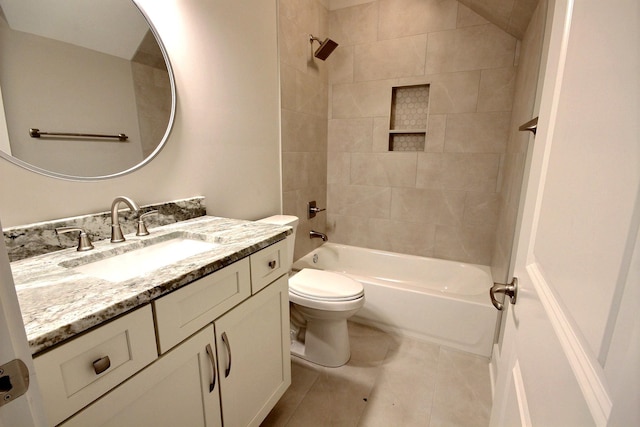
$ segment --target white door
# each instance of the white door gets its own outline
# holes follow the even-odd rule
[[[30,372],[30,385],[27,393],[0,407],[0,427],[11,427],[16,426],[33,427],[45,425],[45,415],[36,380],[34,374],[33,361],[30,353],[14,286],[7,253],[4,241],[0,238],[0,366],[17,359],[22,360],[27,366]]]
[[[637,0],[556,0],[548,2],[550,12],[545,39],[546,62],[541,71],[537,136],[530,139],[529,163],[524,185],[524,201],[512,269],[519,282],[518,300],[505,310],[505,327],[498,361],[491,426],[589,426],[640,425],[640,411],[638,407],[639,316],[638,279],[640,204],[640,126],[639,59],[640,9]]]

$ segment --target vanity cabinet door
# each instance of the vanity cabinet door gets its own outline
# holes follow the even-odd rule
[[[153,364],[117,388],[64,423],[63,427],[131,427],[222,426],[219,396],[219,382],[215,374],[215,351],[213,327],[210,325],[159,359]]]
[[[224,425],[229,427],[258,426],[291,384],[288,284],[286,274],[230,312],[215,321],[216,341],[221,392],[222,412]]]
[[[277,278],[290,270],[291,266],[288,261],[288,253],[286,240],[282,240],[255,253],[250,256],[251,270],[251,284],[252,294],[255,294],[275,280]]]
[[[247,298],[251,295],[250,272],[250,261],[245,258],[211,274],[203,277],[153,302],[155,314],[159,347],[162,354],[168,350]]]

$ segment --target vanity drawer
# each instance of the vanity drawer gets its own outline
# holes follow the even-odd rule
[[[256,293],[285,273],[291,268],[288,264],[287,247],[286,240],[282,240],[250,256],[251,266],[251,272],[252,294]]]
[[[51,425],[56,425],[146,366],[157,358],[154,327],[151,306],[147,305],[60,346],[34,359],[35,369],[42,392],[48,420]]]
[[[245,258],[226,267],[189,284],[153,302],[155,311],[157,333],[160,352],[164,353],[174,346],[190,336],[251,295],[250,272],[249,258]]]

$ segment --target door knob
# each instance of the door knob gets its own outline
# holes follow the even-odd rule
[[[504,304],[497,300],[494,296],[498,293],[502,293],[509,297],[511,304],[515,304],[517,300],[518,286],[518,280],[515,276],[510,284],[502,284],[494,283],[490,290],[490,295],[491,301],[495,308],[500,311],[504,309]]]

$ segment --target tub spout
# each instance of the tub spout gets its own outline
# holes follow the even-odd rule
[[[326,234],[312,230],[311,230],[309,234],[311,239],[314,238],[321,238],[324,242],[328,241]]]

